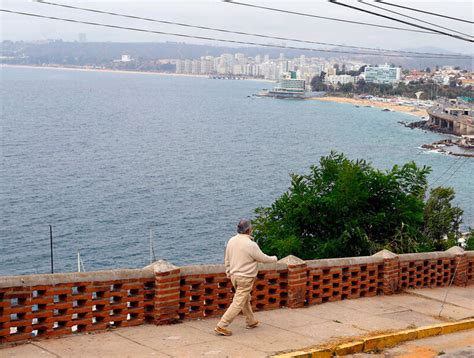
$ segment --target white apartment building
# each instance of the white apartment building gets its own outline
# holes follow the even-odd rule
[[[192,61],[190,60],[185,60],[184,63],[184,73],[192,73]]]
[[[194,74],[200,74],[201,72],[201,61],[199,60],[193,60],[192,62],[192,66],[191,73]]]
[[[184,61],[183,61],[179,59],[177,60],[176,61],[176,71],[174,71],[178,74],[182,74],[185,73],[184,70]]]
[[[246,64],[247,60],[246,56],[244,54],[240,53],[237,53],[233,56],[235,56],[235,59],[238,64]]]
[[[400,77],[401,69],[398,67],[392,67],[386,64],[378,67],[370,66],[366,66],[364,74],[365,81],[369,83],[386,84],[394,84],[400,82]]]
[[[356,81],[356,77],[348,75],[327,75],[325,79],[325,83],[333,85],[337,85],[339,84],[341,85],[350,83],[354,84]]]

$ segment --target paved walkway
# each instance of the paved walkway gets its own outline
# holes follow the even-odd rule
[[[348,337],[362,336],[377,332],[424,326],[445,321],[458,320],[474,316],[474,285],[467,288],[451,287],[440,317],[439,313],[448,288],[410,290],[404,294],[389,296],[380,296],[328,303],[300,309],[282,309],[257,313],[257,318],[262,322],[258,328],[251,330],[244,329],[245,321],[240,315],[230,327],[234,334],[230,337],[215,336],[213,329],[218,319],[197,320],[175,325],[163,326],[146,325],[119,329],[103,333],[74,335],[70,337],[39,341],[0,350],[0,356],[5,357],[243,357],[265,357],[280,351],[299,349]]]

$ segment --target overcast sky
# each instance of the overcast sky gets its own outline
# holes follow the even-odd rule
[[[473,45],[450,37],[369,27],[279,13],[229,4],[218,0],[168,1],[159,0],[137,1],[111,0],[89,1],[51,0],[49,1],[160,19],[221,28],[279,36],[344,44],[398,49],[405,48],[434,47],[465,53],[473,53]],[[86,33],[87,41],[140,42],[154,42],[177,41],[191,43],[203,43],[204,41],[184,39],[178,37],[140,33],[115,29],[100,28],[92,26],[25,17],[17,15],[0,13],[1,29],[0,39],[5,40],[33,40],[62,39],[66,41],[76,41],[79,33]],[[268,43],[268,40],[251,37],[214,33],[209,31],[188,29],[175,26],[140,21],[55,7],[26,0],[0,0],[1,8],[103,23],[196,35],[263,42]],[[335,5],[323,0],[291,1],[280,1],[240,0],[249,3],[270,6],[296,11],[320,15],[401,27],[405,25]],[[473,20],[474,2],[461,0],[429,1],[398,1],[391,2],[452,16]],[[473,25],[412,12],[406,12],[410,15],[467,33],[473,34]],[[343,0],[346,3],[362,7],[356,0]],[[405,10],[387,7],[397,11]]]

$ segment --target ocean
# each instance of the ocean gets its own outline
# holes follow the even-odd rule
[[[431,182],[455,187],[456,203],[464,209],[464,227],[474,226],[474,159],[453,157],[421,150],[419,146],[447,136],[404,128],[398,121],[416,120],[413,116],[371,108],[357,108],[353,105],[314,101],[301,101],[248,97],[263,88],[269,88],[273,84],[254,81],[222,80],[158,75],[1,67],[1,143],[0,220],[0,275],[48,273],[50,269],[49,224],[53,227],[55,272],[76,271],[78,249],[87,271],[114,268],[140,268],[150,263],[150,235],[154,244],[154,257],[178,265],[222,262],[225,242],[234,234],[236,224],[241,217],[253,217],[255,208],[269,205],[290,186],[289,173],[304,173],[332,150],[345,153],[350,159],[365,158],[382,170],[414,160],[418,164],[432,167]]]

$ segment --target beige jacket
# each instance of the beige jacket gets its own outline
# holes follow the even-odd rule
[[[225,267],[227,276],[236,275],[246,277],[256,277],[258,272],[257,263],[260,262],[262,263],[277,262],[277,256],[269,256],[263,253],[257,244],[250,235],[242,234],[238,234],[231,238],[227,244],[225,254]]]

